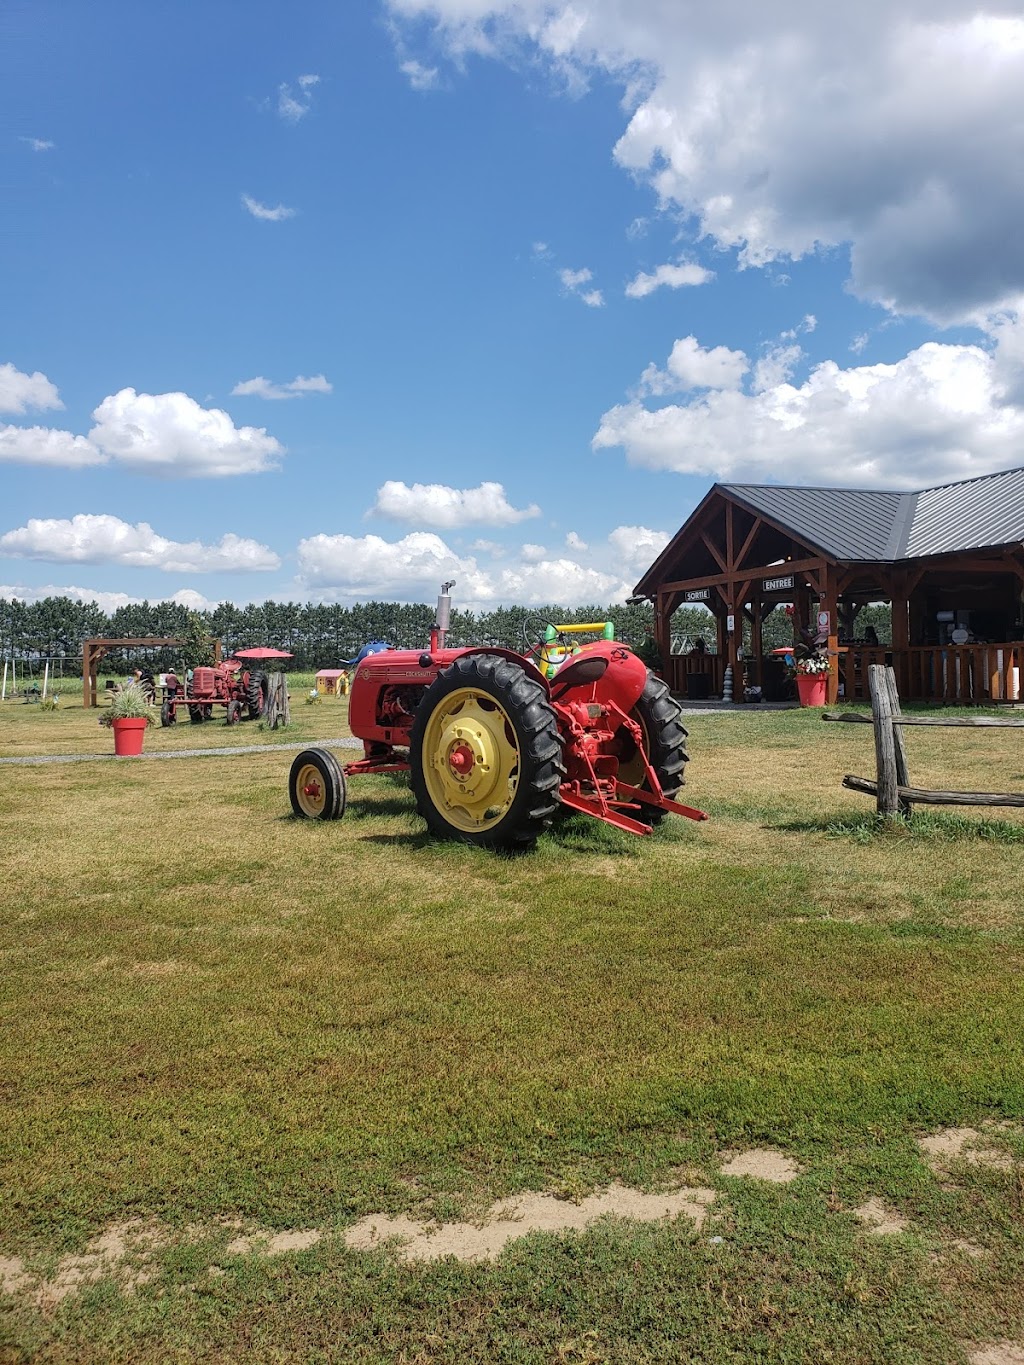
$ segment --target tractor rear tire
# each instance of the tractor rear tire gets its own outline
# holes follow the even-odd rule
[[[247,702],[250,719],[257,720],[261,718],[266,711],[269,693],[268,681],[265,673],[257,671],[250,674],[247,692]]]
[[[206,718],[203,706],[191,702],[188,707],[190,722],[195,725],[203,723]]]
[[[336,820],[341,818],[346,808],[347,792],[344,771],[335,756],[328,749],[312,748],[299,753],[292,763],[289,775],[289,795],[293,812],[299,818],[323,820]]]
[[[559,788],[565,772],[557,720],[544,689],[517,664],[498,655],[476,654],[459,657],[432,682],[418,705],[410,736],[411,784],[418,810],[434,836],[492,849],[519,850],[529,848],[550,823],[559,806]]]
[[[685,782],[685,766],[689,759],[686,741],[688,732],[681,723],[681,710],[664,681],[649,672],[642,695],[630,713],[630,718],[639,723],[643,732],[645,752],[661,787],[663,795],[674,801]],[[632,741],[624,736],[630,752],[620,757],[619,775],[622,780],[645,790],[648,785]],[[649,825],[659,825],[667,812],[642,804],[632,818]]]

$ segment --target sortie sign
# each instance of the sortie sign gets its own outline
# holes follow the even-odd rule
[[[710,596],[710,588],[701,588],[703,589],[690,590],[685,593],[685,600],[689,602],[707,601]]]

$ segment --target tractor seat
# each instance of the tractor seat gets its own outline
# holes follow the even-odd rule
[[[594,683],[599,680],[607,669],[609,661],[605,655],[581,655],[560,666],[551,681],[552,688],[562,690]]]

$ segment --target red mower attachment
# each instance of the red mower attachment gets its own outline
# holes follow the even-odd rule
[[[568,627],[542,624],[522,655],[496,648],[446,649],[451,583],[443,586],[429,651],[388,650],[365,657],[358,665],[351,687],[350,726],[364,746],[364,758],[342,766],[329,750],[307,749],[296,757],[289,776],[290,801],[296,816],[333,820],[344,812],[346,778],[362,774],[408,771],[418,810],[435,836],[506,850],[531,845],[563,810],[576,810],[633,834],[646,835],[669,813],[702,822],[707,815],[678,801],[688,756],[680,709],[665,683],[652,674],[628,646],[615,642],[610,622]],[[578,647],[573,635],[597,629],[604,638]]]

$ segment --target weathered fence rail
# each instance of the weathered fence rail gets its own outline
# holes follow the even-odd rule
[[[911,786],[902,731],[904,727],[921,725],[996,729],[1001,728],[1024,728],[1024,719],[1004,718],[907,717],[902,715],[893,668],[882,665],[872,665],[869,669],[869,687],[873,716],[824,712],[825,721],[869,724],[873,725],[876,754],[876,779],[870,779],[847,774],[843,780],[844,787],[876,796],[878,814],[887,818],[911,814],[914,804],[1024,807],[1024,793],[1003,793],[933,790]]]

